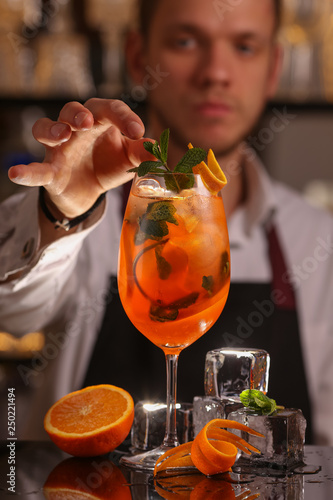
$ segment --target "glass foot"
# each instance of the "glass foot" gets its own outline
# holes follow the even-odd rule
[[[161,445],[161,446],[152,450],[134,455],[128,456],[122,456],[120,460],[120,464],[129,468],[139,470],[143,472],[152,472],[154,469],[156,463],[160,456],[170,449],[169,447]]]

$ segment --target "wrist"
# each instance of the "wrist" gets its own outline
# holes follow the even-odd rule
[[[39,194],[39,201],[40,207],[44,215],[50,222],[54,224],[55,229],[62,229],[68,231],[77,226],[84,221],[100,206],[103,201],[105,197],[105,193],[102,193],[92,206],[88,210],[82,214],[76,217],[66,217],[57,207],[50,199],[45,196],[47,192],[44,187],[40,187]]]

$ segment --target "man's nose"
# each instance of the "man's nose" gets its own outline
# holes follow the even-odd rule
[[[233,65],[230,48],[225,44],[221,42],[217,42],[207,45],[203,53],[201,64],[201,68],[198,77],[201,83],[209,84],[216,83],[227,85],[231,82],[233,71]]]

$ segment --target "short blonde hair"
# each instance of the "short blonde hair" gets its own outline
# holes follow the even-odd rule
[[[160,0],[138,0],[138,12],[137,27],[143,36],[146,38],[148,37],[150,27],[152,19],[157,9]],[[281,24],[282,14],[282,10],[283,6],[282,4],[283,0],[273,0],[276,19],[276,30],[277,32]]]

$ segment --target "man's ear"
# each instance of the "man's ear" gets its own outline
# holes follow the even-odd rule
[[[272,60],[268,79],[267,92],[267,98],[272,99],[275,95],[279,84],[282,67],[283,59],[283,48],[280,43],[276,43],[272,49],[273,53],[272,56]]]
[[[130,31],[127,35],[125,46],[125,53],[127,68],[129,75],[133,82],[138,85],[142,84],[143,79],[145,74],[144,53],[144,42],[141,34],[136,31]]]

